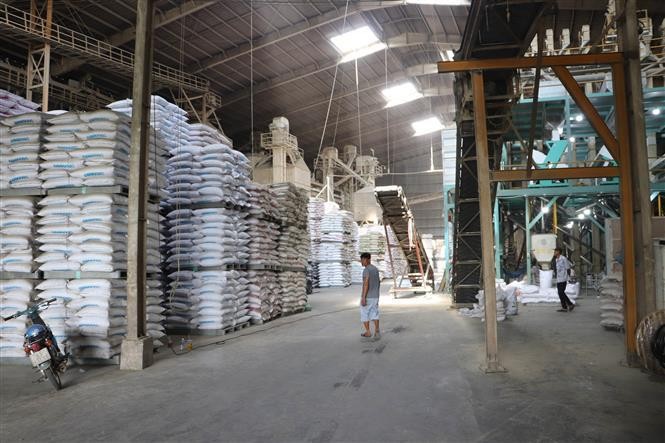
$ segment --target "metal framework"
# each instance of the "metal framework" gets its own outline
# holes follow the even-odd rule
[[[43,12],[45,16],[43,21],[44,33],[47,37],[43,42],[29,44],[27,61],[28,61],[26,72],[26,99],[33,102],[33,93],[38,92],[41,96],[42,105],[40,109],[44,112],[48,112],[49,98],[50,64],[51,54],[51,45],[49,39],[51,33],[53,14],[53,4],[52,0],[46,0],[43,10],[41,11],[37,4],[37,0],[31,0],[31,17],[41,17]],[[31,29],[35,29],[37,23],[33,20],[30,24]]]
[[[558,67],[555,71],[563,77],[562,82],[573,98],[580,86],[571,84],[567,66],[609,64],[611,68],[615,103],[617,156],[620,193],[621,213],[626,215],[622,218],[624,291],[625,303],[626,350],[630,362],[636,353],[635,335],[637,324],[637,286],[635,268],[635,248],[633,210],[633,181],[625,79],[622,53],[599,54],[541,57],[542,67]],[[494,278],[494,241],[491,223],[492,211],[488,149],[488,133],[486,125],[484,71],[489,70],[525,67],[535,67],[538,62],[536,58],[501,59],[439,63],[439,73],[471,71],[473,82],[475,132],[477,149],[482,248],[482,256],[486,311],[486,367],[488,371],[500,370],[496,329],[495,305],[496,301]],[[548,175],[541,177],[551,179],[584,178],[599,173],[599,171],[582,171],[589,168],[556,168],[546,170]],[[516,170],[515,177],[496,175],[499,171],[493,171],[492,179],[532,180],[537,170]],[[590,121],[595,117],[594,112],[587,107],[580,107]],[[612,175],[616,175],[617,168],[602,168]],[[604,128],[593,126],[598,131]]]
[[[7,4],[0,4],[0,29],[9,34],[16,35],[26,38],[38,44],[46,42],[55,50],[64,55],[72,57],[84,58],[94,64],[124,76],[131,75],[134,69],[134,53],[57,24],[53,24],[33,13],[20,10]],[[216,103],[221,103],[221,98],[215,94],[209,91],[209,82],[205,79],[159,63],[154,63],[152,70],[155,85],[159,87],[176,87],[191,91],[212,94]]]

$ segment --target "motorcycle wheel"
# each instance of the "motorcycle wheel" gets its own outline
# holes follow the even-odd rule
[[[60,390],[62,387],[61,381],[59,375],[56,370],[55,372],[52,367],[47,367],[49,368],[44,369],[44,374],[45,376],[51,383],[56,390]]]

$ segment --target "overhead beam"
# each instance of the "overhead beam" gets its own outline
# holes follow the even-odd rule
[[[535,57],[523,57],[521,58],[506,58],[475,60],[453,61],[438,61],[438,73],[449,73],[476,70],[526,69],[535,69],[540,61]],[[623,59],[623,54],[619,52],[606,53],[556,56],[543,56],[541,62],[543,67],[566,66],[603,65],[618,63],[622,63]]]
[[[277,30],[251,42],[245,43],[240,45],[235,48],[220,52],[206,59],[195,65],[191,72],[198,73],[228,62],[237,58],[248,54],[252,51],[266,47],[284,40],[292,38],[303,33],[335,22],[345,17],[344,9],[335,9],[317,16],[305,19],[292,25]],[[352,16],[362,12],[402,5],[403,1],[368,1],[366,2],[361,2],[349,6],[346,15],[347,19]]]
[[[586,178],[596,178],[619,177],[619,167],[590,167],[568,168],[537,169],[529,170],[524,169],[518,170],[509,170],[491,171],[490,174],[491,181],[503,182],[510,181],[554,180],[575,179]]]
[[[289,72],[256,84],[253,89],[254,95],[266,91],[276,87],[285,85],[290,83],[333,68],[337,65],[336,61],[322,66],[315,64],[311,64],[302,68]],[[409,67],[402,71],[390,74],[391,83],[408,78],[434,74],[438,73],[436,63],[429,63],[427,64],[420,64]],[[250,88],[246,88],[224,97],[222,108],[228,106],[238,101],[249,98],[252,92]],[[359,92],[363,92],[367,90],[385,86],[385,76],[382,75],[364,84],[359,86]],[[333,96],[333,101],[356,93],[356,88],[354,87],[341,91]],[[312,106],[316,106],[322,104],[327,104],[330,98],[329,94],[318,98]],[[306,107],[292,112],[296,112],[308,108]]]
[[[168,24],[213,5],[217,3],[217,1],[188,0],[178,6],[158,14],[154,21],[154,29],[157,29]],[[110,44],[114,46],[120,46],[134,40],[136,33],[136,27],[133,26],[110,36],[105,40]],[[85,64],[84,60],[64,58],[60,63],[55,66],[52,70],[53,75],[58,76],[77,69]]]

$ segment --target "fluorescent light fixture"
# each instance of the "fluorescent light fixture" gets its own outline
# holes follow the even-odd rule
[[[587,208],[583,210],[583,214],[586,216],[589,216],[591,214],[591,210]]]
[[[343,63],[360,58],[386,48],[386,44],[380,41],[371,29],[367,26],[361,27],[330,38],[331,42],[342,56],[340,63]]]
[[[444,127],[439,118],[435,117],[430,117],[425,119],[417,121],[410,123],[415,132],[413,136],[418,136],[430,133],[437,131],[442,130]]]
[[[435,5],[452,6],[470,6],[472,0],[405,0],[406,5],[407,4]]]
[[[542,206],[541,211],[544,214],[546,214],[550,212],[550,210],[549,206]]]
[[[382,93],[387,102],[386,107],[388,108],[409,102],[423,97],[423,94],[419,92],[412,82],[406,82],[383,90]]]
[[[577,114],[575,117],[575,121],[580,122],[584,120],[584,115],[582,114]]]
[[[576,140],[574,136],[571,136],[569,139],[570,142],[572,143],[576,142],[574,141]]]
[[[659,108],[655,108],[650,112],[653,113],[651,114],[656,116],[661,114],[661,109]]]
[[[574,226],[574,222],[572,221],[571,221],[564,226],[569,229],[570,229]]]
[[[578,219],[583,220],[585,217],[584,213],[579,213],[577,217]]]

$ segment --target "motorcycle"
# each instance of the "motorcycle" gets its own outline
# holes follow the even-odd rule
[[[48,300],[44,300],[22,311],[17,312],[11,316],[3,318],[6,321],[26,315],[30,320],[31,324],[27,329],[24,335],[24,351],[30,358],[32,365],[41,371],[43,377],[39,381],[48,379],[56,390],[60,390],[62,387],[60,376],[66,369],[68,359],[68,355],[63,354],[60,350],[50,328],[46,324],[39,315],[41,307],[47,307],[57,299],[53,298]]]

